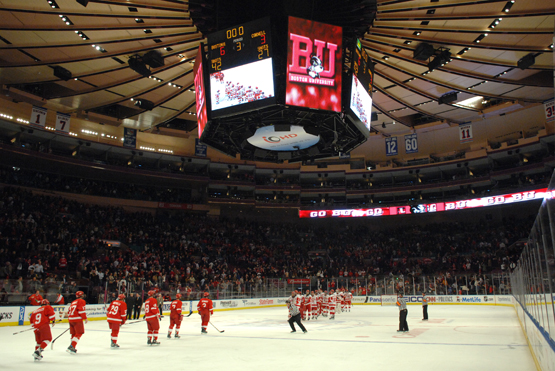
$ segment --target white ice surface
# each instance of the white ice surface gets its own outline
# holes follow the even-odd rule
[[[69,331],[56,341],[52,351],[49,346],[40,362],[33,361],[34,337],[32,331],[12,335],[26,327],[0,327],[0,371],[51,370],[87,371],[92,370],[202,370],[243,371],[250,370],[267,371],[296,369],[301,371],[354,370],[448,371],[471,370],[515,370],[524,371],[537,369],[513,308],[488,306],[430,306],[428,322],[421,321],[421,307],[410,305],[408,315],[409,333],[397,333],[399,311],[394,307],[368,306],[358,305],[350,312],[338,314],[334,321],[321,317],[317,320],[304,322],[309,333],[289,333],[286,307],[216,312],[211,322],[225,333],[219,333],[209,325],[208,335],[200,335],[200,317],[195,313],[183,320],[180,339],[166,339],[169,320],[167,316],[161,321],[160,346],[147,346],[146,326],[144,322],[123,326],[119,338],[120,349],[110,349],[110,334],[106,321],[91,321],[85,326],[86,332],[77,346],[77,356],[65,353],[70,341]],[[51,330],[54,338],[67,328],[68,324],[59,324]]]

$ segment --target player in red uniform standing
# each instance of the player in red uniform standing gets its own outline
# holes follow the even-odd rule
[[[208,324],[210,320],[210,316],[213,315],[213,302],[209,297],[209,293],[205,292],[203,298],[199,300],[197,307],[198,312],[201,317],[201,322],[202,320],[201,326],[202,330],[201,331],[202,335],[207,333],[206,329]]]
[[[180,338],[179,333],[181,322],[183,318],[182,311],[182,301],[180,300],[182,296],[179,292],[178,294],[177,292],[175,300],[171,302],[170,307],[170,323],[167,337],[171,339],[171,335],[174,325],[176,329],[174,337],[176,338]]]
[[[158,342],[158,334],[160,326],[159,323],[160,318],[160,314],[157,301],[155,297],[156,293],[154,290],[150,290],[148,293],[149,298],[145,302],[145,318],[147,322],[148,330],[148,338],[147,345],[160,345],[160,342]]]
[[[71,339],[71,345],[67,348],[67,352],[71,354],[76,354],[77,350],[75,348],[79,340],[85,331],[83,322],[88,323],[86,312],[86,303],[84,299],[84,291],[78,291],[75,293],[76,299],[70,305],[68,311]]]
[[[52,336],[49,324],[51,322],[53,327],[55,323],[55,313],[48,300],[44,299],[41,302],[41,307],[32,312],[30,319],[31,324],[34,329],[36,342],[35,351],[33,354],[35,360],[41,360],[43,357],[42,352],[52,340]]]
[[[118,336],[120,328],[125,322],[127,318],[127,305],[124,300],[125,300],[125,294],[119,294],[116,300],[111,303],[107,311],[107,319],[109,326],[111,330],[111,348],[119,348],[119,345],[117,344]]]

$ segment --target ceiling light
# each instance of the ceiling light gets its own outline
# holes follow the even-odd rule
[[[514,4],[514,0],[510,0],[512,1],[508,1],[505,5],[503,9],[503,12],[508,13],[513,5]]]

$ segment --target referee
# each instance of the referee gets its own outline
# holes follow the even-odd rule
[[[396,332],[408,332],[409,330],[407,320],[406,320],[408,312],[406,305],[406,301],[403,297],[403,293],[398,293],[398,298],[396,304],[399,308],[399,330]]]
[[[292,330],[291,333],[295,333],[296,331],[294,324],[295,321],[297,324],[303,332],[303,333],[307,333],[307,331],[303,324],[301,322],[301,314],[298,307],[290,302],[290,300],[287,300],[286,303],[289,309],[290,315],[291,316],[288,320],[289,323]]]

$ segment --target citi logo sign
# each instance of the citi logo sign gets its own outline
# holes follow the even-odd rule
[[[280,136],[271,136],[265,137],[267,136],[262,136],[262,139],[266,142],[272,144],[279,143],[283,140],[292,139],[297,137],[298,135],[293,133],[291,134]]]
[[[292,43],[291,53],[292,57],[292,63],[289,67],[289,72],[303,74],[307,74],[314,79],[323,78],[333,78],[335,75],[335,69],[336,53],[338,48],[337,44],[332,43],[316,39],[314,41],[310,38],[305,36],[290,33],[289,36]]]

